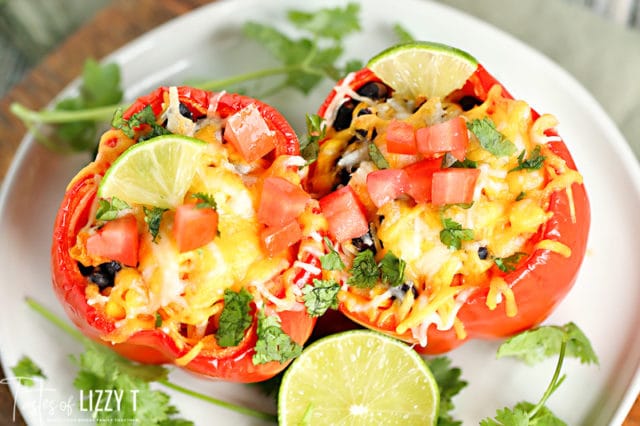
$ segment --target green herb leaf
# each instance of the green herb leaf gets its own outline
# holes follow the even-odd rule
[[[217,205],[214,198],[212,194],[205,193],[199,192],[200,193],[195,193],[191,195],[191,197],[200,201],[196,204],[196,208],[201,209],[209,208],[216,209]]]
[[[518,408],[511,409],[507,408],[497,410],[495,419],[485,419],[480,422],[480,426],[529,426],[529,417],[527,412]]]
[[[96,213],[96,219],[101,220],[107,221],[116,219],[119,215],[119,213],[132,207],[129,204],[122,200],[116,197],[112,197],[110,200],[104,199],[100,199],[98,203],[98,207]]]
[[[519,201],[525,198],[526,197],[526,193],[523,191],[521,191],[516,198],[515,201]]]
[[[302,351],[302,347],[291,339],[291,337],[284,332],[281,327],[280,319],[275,315],[266,316],[262,310],[258,310],[258,324],[257,333],[258,339],[255,346],[255,353],[252,359],[254,364],[261,364],[273,361],[284,362],[295,357],[299,356]]]
[[[415,37],[403,26],[399,23],[395,23],[393,26],[393,30],[398,39],[399,39],[399,43],[407,43],[415,41]]]
[[[470,122],[467,122],[467,127],[477,138],[481,146],[492,154],[499,157],[512,155],[516,149],[515,145],[510,141],[506,139],[504,135],[497,130],[493,121],[489,118],[485,118],[481,119],[475,119]]]
[[[159,232],[161,221],[163,214],[167,209],[156,207],[149,208],[144,206],[143,209],[145,216],[145,221],[147,224],[150,232],[152,236],[152,241],[156,243]]]
[[[34,386],[35,382],[33,379],[36,377],[46,379],[46,377],[41,369],[32,359],[27,356],[23,356],[16,365],[11,368],[14,374],[20,383],[24,386],[30,387]]]
[[[225,347],[237,346],[242,340],[247,329],[252,324],[252,316],[250,312],[250,303],[253,299],[252,295],[243,287],[238,293],[230,289],[225,289],[224,294],[224,306],[219,318],[219,327],[216,333],[216,338],[219,345]]]
[[[310,316],[315,317],[321,316],[330,308],[335,310],[338,306],[338,300],[337,296],[341,286],[335,280],[323,280],[313,279],[313,285],[309,284],[305,285],[302,290],[304,303]]]
[[[378,169],[385,169],[389,168],[389,164],[377,146],[373,142],[369,142],[368,147],[369,156]]]
[[[406,265],[405,261],[397,257],[393,252],[389,250],[380,262],[379,265],[382,281],[393,287],[400,285],[404,283],[404,273]]]
[[[319,10],[315,12],[309,12],[297,10],[293,10],[289,11],[288,16],[289,20],[299,28],[308,31],[317,37],[324,37],[333,39],[337,41],[341,40],[344,36],[361,30],[358,15],[361,7],[355,3],[350,3],[344,8],[328,8]]]
[[[136,113],[135,113],[127,120],[123,118],[123,113],[121,109],[116,110],[111,123],[114,128],[122,130],[128,137],[133,138],[135,137],[137,131],[145,131],[138,139],[140,141],[150,139],[154,137],[172,133],[157,122],[157,118],[150,104],[142,109]]]
[[[438,426],[458,426],[463,423],[455,420],[450,413],[454,408],[453,397],[459,393],[468,383],[461,379],[461,369],[457,367],[451,367],[451,359],[445,356],[442,356],[434,358],[428,359],[427,363],[438,385],[440,392],[440,400],[438,420]]]
[[[365,251],[358,253],[354,259],[352,267],[350,271],[351,277],[348,278],[347,284],[355,287],[364,288],[373,288],[380,278],[380,272],[376,263],[374,255],[371,250],[367,249]]]
[[[319,142],[325,138],[326,134],[326,126],[324,120],[318,114],[307,114],[306,116],[307,136],[301,140],[300,152],[302,157],[307,161],[307,164],[313,163],[317,159],[319,150]]]
[[[515,270],[518,264],[522,258],[523,258],[529,255],[523,252],[517,252],[505,258],[494,258],[494,262],[502,272],[511,272]]]
[[[474,237],[473,230],[469,229],[463,229],[461,224],[449,218],[443,218],[442,221],[444,229],[439,234],[441,242],[450,248],[460,250],[462,241],[472,241]]]
[[[324,242],[330,252],[321,256],[320,260],[322,268],[326,270],[336,270],[340,271],[345,269],[345,265],[342,260],[339,254],[335,249],[333,245],[330,240],[326,237],[324,237]]]
[[[541,146],[537,145],[526,160],[524,159],[525,157],[526,151],[524,150],[519,154],[518,159],[518,166],[512,168],[509,172],[521,170],[527,170],[531,171],[540,169],[544,163],[546,157],[540,154]]]

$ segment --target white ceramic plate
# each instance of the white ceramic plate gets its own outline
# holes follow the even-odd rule
[[[559,129],[583,174],[594,211],[588,253],[575,287],[547,322],[557,324],[575,321],[591,340],[600,359],[600,366],[584,366],[571,359],[566,365],[567,378],[549,403],[550,408],[569,424],[601,425],[621,423],[640,389],[639,367],[640,347],[637,330],[640,325],[640,269],[636,262],[640,247],[638,213],[640,209],[640,167],[622,137],[603,110],[571,76],[534,50],[484,23],[440,5],[418,0],[394,0],[391,15],[388,0],[369,0],[362,3],[363,32],[350,38],[345,58],[365,59],[396,41],[390,26],[399,21],[418,38],[448,43],[463,48],[477,57],[514,95],[530,102],[540,112],[551,112],[561,120]],[[49,378],[35,394],[11,383],[19,407],[29,424],[70,424],[88,417],[72,404],[78,400],[78,393],[71,384],[76,370],[67,357],[81,347],[27,308],[23,299],[29,295],[63,315],[50,287],[49,252],[52,223],[66,184],[88,159],[84,156],[56,156],[26,138],[6,179],[0,201],[0,344],[3,366],[13,366],[22,355],[28,355],[42,367]],[[284,10],[303,7],[297,0],[274,2],[252,0],[219,2],[172,21],[115,52],[110,58],[121,65],[128,100],[163,84],[177,84],[194,77],[222,77],[271,65],[268,55],[241,36],[240,25],[248,19],[266,22],[284,22]],[[496,342],[473,341],[450,354],[455,366],[460,366],[469,385],[456,399],[456,416],[467,424],[477,424],[480,419],[494,415],[496,409],[524,400],[537,401],[552,374],[554,361],[533,368],[508,359],[495,360]],[[179,372],[172,374],[172,380],[216,397],[258,408],[273,409],[273,403],[249,386],[197,380]],[[173,399],[184,415],[202,426],[217,418],[216,424],[258,424],[253,419],[176,394]],[[329,82],[306,98],[289,93],[268,100],[280,109],[300,131],[306,112],[314,112],[330,86]],[[341,2],[315,1],[311,9]]]

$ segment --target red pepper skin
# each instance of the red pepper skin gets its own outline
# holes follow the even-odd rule
[[[52,278],[54,291],[72,322],[88,337],[113,349],[122,355],[135,361],[152,364],[172,363],[189,352],[192,346],[179,347],[174,340],[160,329],[138,331],[125,342],[112,345],[101,338],[115,330],[115,323],[101,312],[88,304],[85,292],[87,280],[80,272],[77,263],[70,255],[70,250],[76,243],[76,237],[83,226],[88,222],[92,204],[96,196],[99,180],[114,158],[99,155],[96,161],[79,173],[68,186],[55,220],[51,253]],[[257,318],[252,323],[239,346],[226,348],[205,346],[198,356],[182,367],[203,377],[240,382],[254,382],[268,379],[284,369],[289,363],[272,362],[256,365],[252,362],[256,340]],[[181,86],[178,90],[180,99],[194,114],[203,115],[211,108],[224,118],[251,104],[255,104],[271,129],[276,131],[278,138],[275,155],[298,155],[299,145],[294,131],[286,121],[275,109],[259,101],[236,94],[218,94]],[[295,311],[278,312],[283,330],[297,343],[302,344],[308,339],[316,322],[303,308]],[[162,87],[149,94],[140,98],[124,113],[125,119],[150,104],[156,114],[160,113],[163,100],[168,94],[168,88]],[[301,286],[315,278],[321,278],[307,274],[303,277],[296,277],[295,285]],[[100,142],[112,147],[118,141],[104,140]],[[307,263],[319,264],[319,260],[306,258]]]
[[[400,336],[391,325],[385,328],[372,324],[364,312],[350,312],[343,303],[338,308],[347,317],[363,326],[383,332],[415,345],[417,352],[429,354],[437,354],[450,351],[470,339],[495,339],[512,335],[535,326],[544,320],[562,300],[573,286],[585,254],[590,221],[590,206],[584,184],[573,184],[571,188],[575,217],[574,222],[571,211],[571,202],[566,191],[557,191],[550,196],[549,211],[553,212],[552,218],[545,223],[534,237],[533,242],[547,239],[561,242],[571,248],[571,257],[565,258],[559,254],[546,249],[538,249],[516,270],[503,277],[513,291],[518,309],[517,315],[508,318],[502,304],[491,311],[486,304],[489,287],[481,288],[469,297],[458,312],[458,317],[464,326],[466,337],[459,340],[454,330],[440,331],[433,326],[428,329],[427,346],[422,348],[409,331]],[[481,64],[459,92],[459,96],[473,96],[484,101],[490,88],[496,84],[501,86],[505,97],[513,98],[507,91]],[[565,161],[568,167],[575,170],[576,166],[562,139],[548,143],[548,148]],[[378,81],[377,77],[367,68],[356,72],[350,86],[354,91],[369,81]],[[323,117],[336,94],[334,89],[320,107],[318,114]],[[559,136],[550,131],[547,136]],[[532,109],[533,118],[539,117]]]

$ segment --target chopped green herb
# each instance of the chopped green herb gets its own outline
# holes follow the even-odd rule
[[[516,149],[515,145],[510,141],[506,139],[504,135],[497,130],[493,121],[489,118],[484,118],[482,119],[475,119],[467,123],[467,127],[477,138],[481,146],[492,154],[499,157],[512,155]]]
[[[456,160],[456,161],[452,163],[449,167],[454,168],[477,168],[477,163],[474,161],[466,158],[462,161]]]
[[[14,374],[18,380],[23,386],[31,387],[35,385],[34,377],[46,378],[42,370],[32,359],[27,356],[23,356],[16,365],[11,368]]]
[[[96,213],[96,219],[101,220],[107,221],[116,219],[121,211],[132,208],[129,204],[122,200],[116,197],[112,197],[110,200],[104,199],[100,199],[98,203],[98,207]]]
[[[219,346],[226,347],[237,346],[242,340],[247,329],[252,324],[252,316],[250,312],[250,303],[253,299],[252,295],[243,287],[238,293],[230,289],[225,289],[224,294],[224,306],[219,318],[219,325],[216,334],[216,338]]]
[[[163,214],[167,209],[156,207],[149,208],[144,206],[143,209],[145,216],[145,221],[147,224],[150,232],[152,236],[152,241],[156,243],[160,228],[160,226]]]
[[[525,157],[526,151],[524,150],[519,154],[518,159],[518,166],[512,168],[509,172],[521,170],[527,170],[531,171],[540,169],[544,163],[546,157],[540,154],[540,149],[541,149],[539,145],[537,145],[525,161]]]
[[[368,147],[369,156],[378,169],[385,169],[389,168],[389,164],[377,146],[373,142],[369,142]]]
[[[462,241],[472,241],[474,237],[473,230],[469,229],[463,229],[461,224],[449,218],[443,218],[442,222],[444,228],[440,232],[440,239],[443,244],[450,248],[460,250]]]
[[[291,337],[284,332],[281,327],[280,319],[275,315],[266,316],[262,310],[258,310],[258,324],[257,333],[258,339],[255,346],[255,352],[252,359],[254,364],[261,364],[273,361],[283,362],[301,355],[302,347],[291,339]]]
[[[515,200],[518,201],[519,201],[525,198],[526,196],[526,192],[522,191],[518,194],[518,195]]]
[[[335,280],[323,280],[313,279],[313,285],[308,284],[302,289],[304,302],[310,316],[315,317],[322,316],[329,308],[336,309],[338,305],[337,295],[340,289],[340,285]]]
[[[326,237],[324,237],[324,242],[330,252],[320,257],[321,264],[323,269],[328,270],[344,270],[345,266],[339,254],[335,249],[333,245],[330,240]]]
[[[140,130],[147,126],[149,128],[143,135],[139,137],[139,140],[143,140],[150,139],[154,137],[172,133],[157,122],[157,118],[150,104],[132,115],[128,120],[124,119],[122,109],[117,109],[112,120],[112,125],[114,128],[122,130],[129,138],[135,138],[136,130]]]
[[[440,400],[438,420],[438,426],[458,426],[463,423],[455,420],[450,413],[454,408],[453,397],[459,393],[468,383],[461,379],[461,369],[457,367],[451,367],[451,359],[445,356],[441,356],[429,359],[428,358],[427,363],[438,385],[440,392]]]
[[[326,135],[326,126],[322,117],[316,114],[307,114],[306,118],[307,134],[306,138],[302,138],[301,143],[300,150],[302,157],[306,160],[308,164],[313,163],[317,158],[319,150],[319,143]]]
[[[382,259],[379,264],[382,280],[384,282],[393,287],[400,285],[404,283],[404,273],[406,265],[405,261],[397,257],[393,252],[389,250]]]
[[[200,193],[195,193],[191,195],[191,198],[197,199],[199,201],[196,205],[196,208],[203,209],[207,208],[216,209],[217,207],[214,197],[211,194],[198,192]]]
[[[494,262],[502,272],[511,272],[515,270],[517,266],[521,259],[527,256],[527,253],[521,252],[517,252],[505,258],[494,258]]]
[[[368,249],[357,254],[354,259],[352,267],[350,271],[351,277],[348,279],[347,284],[355,287],[364,288],[372,288],[378,281],[380,276],[380,272],[376,263],[374,255],[371,250]]]
[[[162,316],[157,312],[155,314],[155,326],[156,328],[160,328],[162,326],[163,320]]]

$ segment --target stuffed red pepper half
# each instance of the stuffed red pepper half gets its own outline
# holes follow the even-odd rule
[[[549,114],[538,115],[524,100],[514,99],[505,88],[468,54],[447,46],[418,43],[397,48],[378,57],[384,58],[406,49],[425,49],[460,57],[473,65],[467,75],[447,93],[425,95],[416,89],[388,82],[404,79],[403,69],[382,69],[384,78],[372,71],[373,65],[349,75],[334,88],[318,112],[325,126],[318,156],[306,183],[309,192],[318,197],[322,212],[328,220],[330,237],[326,246],[342,258],[324,274],[341,285],[339,310],[352,320],[409,342],[425,353],[443,353],[472,338],[498,338],[519,332],[542,322],[572,287],[584,256],[590,221],[589,205],[582,178],[556,129],[557,119]],[[451,75],[437,64],[416,64],[414,57],[410,66],[421,68],[432,88]]]
[[[305,307],[305,297],[314,279],[320,277],[319,260],[324,251],[322,236],[326,234],[326,220],[320,215],[318,205],[300,185],[307,172],[294,131],[275,109],[257,100],[235,94],[209,92],[186,87],[162,87],[136,101],[127,111],[114,117],[113,127],[102,136],[96,159],[77,174],[68,187],[56,218],[52,250],[53,287],[71,320],[89,337],[112,347],[127,358],[146,363],[172,363],[208,377],[243,382],[261,381],[280,372],[297,353],[312,331],[315,319]],[[163,182],[162,176],[173,173],[174,179],[151,187],[144,195],[140,181]],[[158,155],[160,144],[172,147],[162,158]],[[177,157],[192,151],[189,163]],[[183,189],[170,187],[180,181]]]

